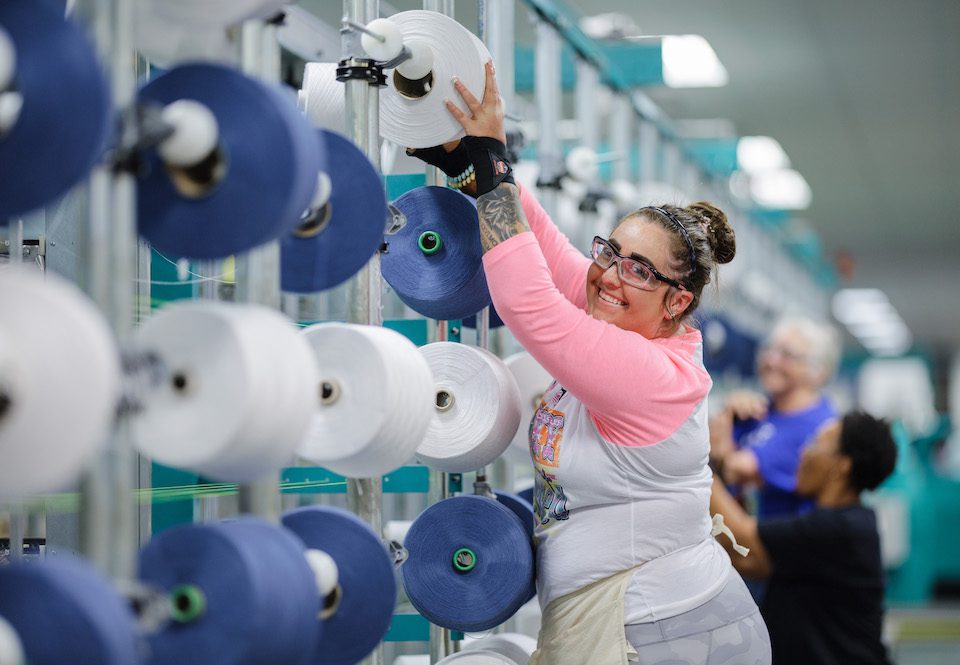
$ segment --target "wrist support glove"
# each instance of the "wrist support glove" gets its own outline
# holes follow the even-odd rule
[[[459,148],[463,147],[468,155],[470,165],[473,169],[473,175],[476,180],[476,197],[491,191],[504,181],[515,185],[506,145],[497,139],[489,137],[466,136],[461,141]]]
[[[465,172],[470,167],[470,159],[464,146],[462,140],[454,150],[449,152],[441,145],[418,149],[407,148],[407,154],[438,168],[450,178],[454,178]]]

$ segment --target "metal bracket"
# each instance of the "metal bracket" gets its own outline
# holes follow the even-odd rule
[[[407,217],[401,210],[392,204],[388,204],[387,219],[385,230],[385,235],[394,235],[407,225]]]
[[[383,73],[381,66],[373,60],[349,58],[340,61],[338,65],[336,77],[338,81],[343,82],[350,80],[365,80],[371,85],[382,87],[386,87],[386,77]]]
[[[142,632],[148,635],[157,633],[171,619],[169,596],[165,590],[133,580],[122,580],[114,580],[119,594],[125,599],[133,613]]]
[[[174,133],[175,128],[162,119],[162,107],[156,104],[136,104],[123,111],[120,115],[119,139],[108,155],[108,160],[114,173],[126,172],[138,175],[143,167],[142,155],[147,150],[161,143]]]
[[[44,236],[37,238],[24,238],[20,250],[20,255],[24,263],[31,263],[37,261],[39,257],[46,257],[46,240]],[[11,240],[4,238],[0,238],[0,256],[11,257]]]
[[[613,199],[612,193],[607,188],[591,187],[578,205],[579,212],[598,213],[598,205],[600,201],[609,200]]]
[[[381,68],[386,69],[394,68],[412,57],[412,52],[405,46],[403,46],[401,52],[394,58],[380,64]]]
[[[386,541],[389,555],[393,561],[395,568],[400,566],[409,558],[409,552],[402,544],[394,540]]]
[[[538,188],[546,188],[559,190],[562,188],[561,181],[566,175],[566,169],[563,157],[558,155],[543,155],[540,159],[541,166],[540,175],[536,184]]]
[[[487,497],[496,500],[496,494],[489,482],[485,481],[485,476],[483,479],[479,479],[473,483],[474,491],[474,495]]]
[[[145,407],[147,395],[158,388],[168,377],[169,371],[158,354],[152,352],[126,352],[121,354],[121,360],[123,379],[123,387],[122,394],[118,408],[118,416],[131,415],[141,412]]]

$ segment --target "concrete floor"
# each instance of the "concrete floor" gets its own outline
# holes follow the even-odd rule
[[[891,658],[896,665],[960,665],[960,605],[950,605],[937,605],[913,608],[891,608],[887,613],[885,629],[885,635],[890,648]]]

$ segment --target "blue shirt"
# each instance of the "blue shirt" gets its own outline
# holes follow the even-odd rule
[[[748,448],[757,456],[761,478],[765,481],[758,493],[758,517],[762,519],[772,517],[797,515],[808,511],[813,505],[812,500],[796,495],[796,474],[802,448],[812,440],[819,428],[826,422],[837,417],[835,408],[824,396],[815,404],[804,410],[792,412],[780,412],[771,406],[766,417],[761,420],[738,421],[734,426],[734,439],[740,448]]]

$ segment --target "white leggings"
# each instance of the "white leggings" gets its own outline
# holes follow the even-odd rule
[[[625,626],[626,638],[639,653],[639,665],[770,665],[772,661],[769,635],[758,608],[739,574],[731,567],[727,582],[719,594],[699,607],[668,619]]]

